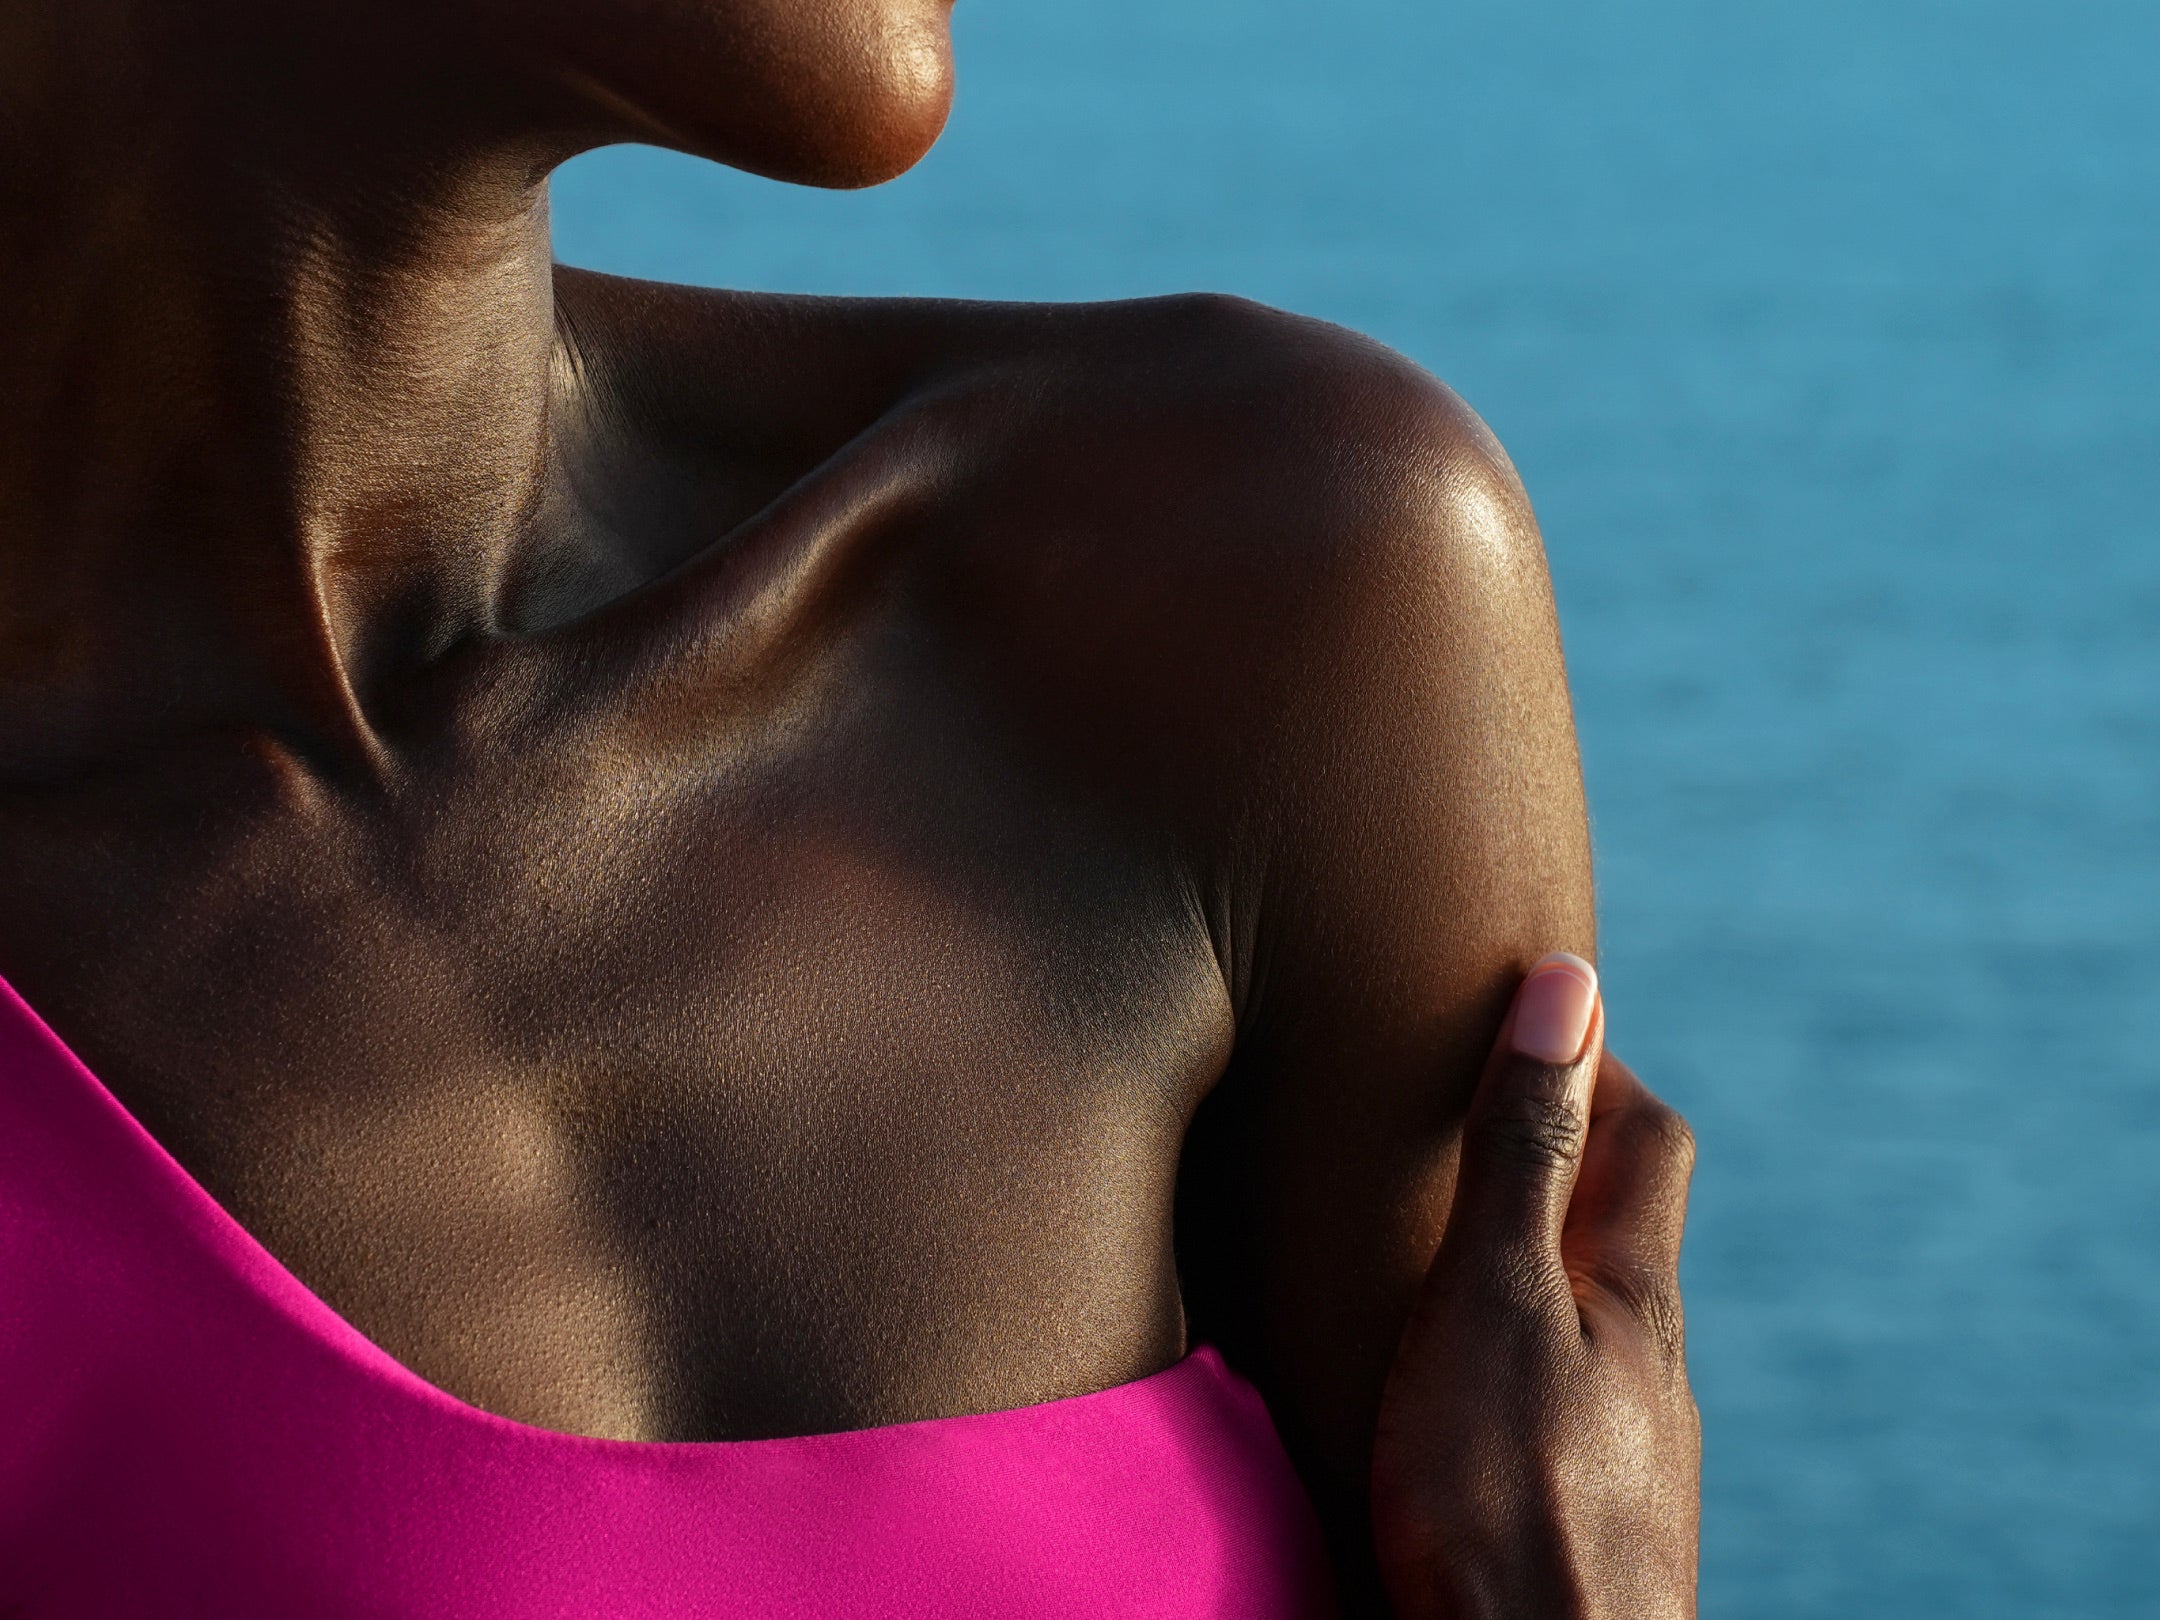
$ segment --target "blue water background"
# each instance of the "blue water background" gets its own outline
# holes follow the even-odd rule
[[[1220,287],[1376,333],[1453,383],[1501,433],[1536,499],[1554,563],[1594,805],[1614,1041],[1695,1120],[1703,1148],[1688,1276],[1694,1371],[1707,1425],[1704,1613],[1722,1616],[2160,1616],[2160,643],[2160,5],[2119,0],[1453,0],[1092,0],[964,0],[956,18],[963,92],[945,143],[909,178],[862,196],[803,194],[644,150],[581,159],[557,187],[563,257],[632,274],[774,289],[1077,299]]]

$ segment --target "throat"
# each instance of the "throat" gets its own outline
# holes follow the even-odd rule
[[[0,776],[70,770],[175,726],[258,722],[365,752],[373,696],[405,672],[495,628],[546,498],[561,390],[575,383],[556,330],[545,174],[550,156],[461,131],[361,132],[339,145],[263,95],[210,96],[231,74],[149,73],[163,93],[130,96],[127,51],[103,62],[55,8],[35,8],[46,21],[10,19],[0,34],[45,28],[8,63],[10,109],[0,116],[0,301],[15,336],[0,358],[0,702]]]

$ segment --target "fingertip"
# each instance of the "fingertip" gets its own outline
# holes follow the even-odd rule
[[[1598,976],[1592,964],[1572,953],[1554,951],[1536,962],[1517,991],[1509,1043],[1516,1054],[1547,1065],[1572,1065],[1582,1058],[1599,1007]]]
[[[1566,951],[1555,951],[1544,954],[1530,969],[1533,974],[1548,968],[1563,968],[1581,975],[1594,988],[1598,981],[1598,973],[1593,963],[1578,954]]]

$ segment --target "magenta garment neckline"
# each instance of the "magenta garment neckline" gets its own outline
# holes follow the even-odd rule
[[[79,1081],[95,1106],[159,1185],[157,1192],[186,1209],[187,1225],[234,1274],[298,1328],[411,1399],[456,1421],[492,1426],[524,1437],[530,1443],[633,1448],[662,1447],[686,1450],[779,1444],[809,1436],[727,1441],[638,1441],[579,1435],[527,1423],[477,1407],[428,1380],[383,1349],[320,1296],[241,1224],[152,1134],[4,977],[0,977],[0,1016],[21,1020],[60,1060],[57,1067]],[[994,1412],[925,1419],[833,1433],[858,1434],[1000,1416]],[[1016,1410],[1096,1399],[1125,1385]],[[1213,1347],[1201,1346],[1187,1357],[1221,1360]]]
[[[284,1620],[855,1620],[1319,1620],[1336,1612],[1317,1522],[1258,1393],[1204,1346],[1160,1373],[1095,1393],[1016,1409],[794,1438],[708,1442],[644,1442],[575,1437],[475,1409],[404,1367],[315,1295],[208,1194],[3,980],[0,984],[0,1509],[0,1612],[13,1620]]]

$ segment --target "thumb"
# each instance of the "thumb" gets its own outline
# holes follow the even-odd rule
[[[1534,1261],[1558,1274],[1562,1230],[1584,1148],[1603,1033],[1603,1016],[1596,971],[1586,960],[1568,953],[1552,953],[1534,965],[1519,988],[1466,1118],[1456,1191],[1443,1245],[1509,1262]]]

